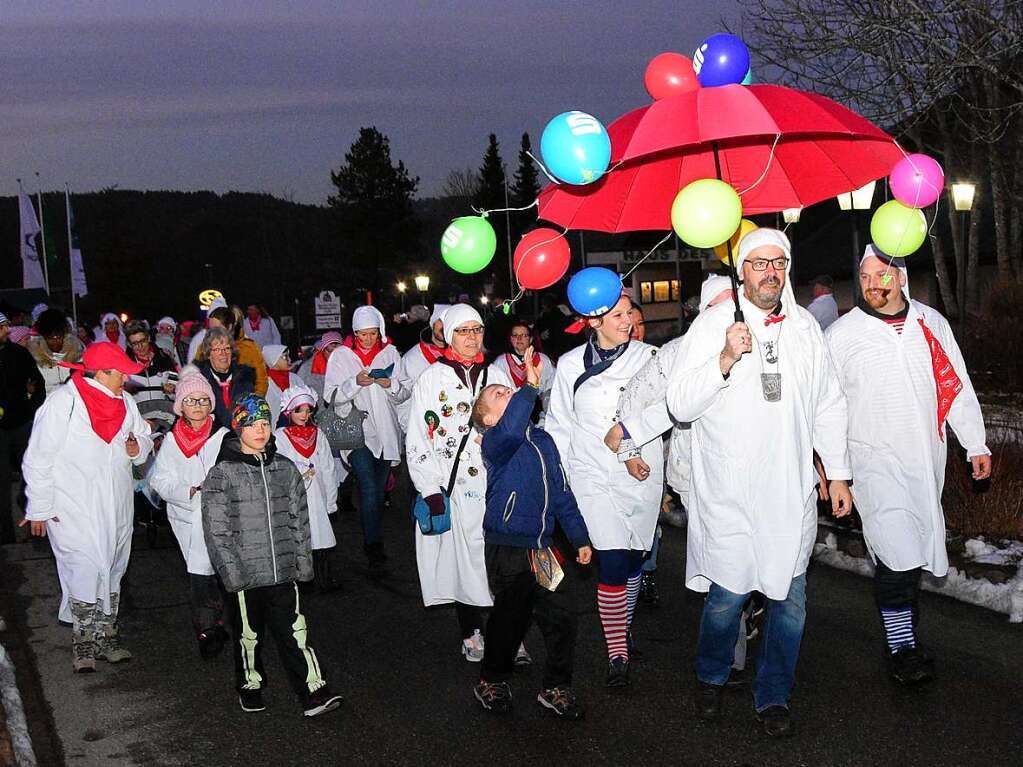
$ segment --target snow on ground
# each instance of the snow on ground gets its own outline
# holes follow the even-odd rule
[[[950,567],[947,577],[937,578],[925,572],[921,588],[969,603],[1007,614],[1011,623],[1023,623],[1023,542],[1011,541],[1003,548],[998,548],[979,539],[971,539],[967,544],[967,552],[976,551],[980,557],[1001,557],[991,564],[1018,564],[1018,570],[1013,578],[1002,584],[995,584],[983,579],[972,578],[955,567]],[[828,565],[869,577],[873,576],[874,568],[870,559],[854,557],[838,550],[836,535],[828,532],[825,542],[816,544],[814,548],[814,560]],[[973,561],[988,561],[977,559]]]
[[[1023,542],[1011,540],[1003,540],[992,543],[986,542],[984,537],[969,539],[965,542],[965,555],[967,559],[978,563],[998,565],[1017,565],[1023,558]]]
[[[22,703],[15,679],[15,670],[10,658],[2,644],[0,644],[0,696],[6,716],[6,722],[17,765],[21,767],[35,767],[37,762],[34,754]]]

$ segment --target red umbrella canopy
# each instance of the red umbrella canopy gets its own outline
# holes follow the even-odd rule
[[[720,176],[741,194],[744,214],[756,214],[808,206],[888,175],[903,153],[890,136],[859,115],[822,96],[773,85],[744,86],[733,85],[699,90],[659,101],[627,114],[608,127],[612,143],[612,169],[598,182],[584,187],[554,184],[540,193],[539,217],[564,227],[612,232],[670,229],[670,207],[678,191],[694,180],[718,177],[715,153],[720,164]]]

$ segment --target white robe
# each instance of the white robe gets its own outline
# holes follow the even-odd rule
[[[785,322],[764,326],[765,314],[743,297],[742,308],[754,339],[753,352],[744,355],[732,368],[726,381],[718,367],[727,329],[733,322],[734,305],[726,302],[702,312],[685,335],[672,371],[667,397],[668,408],[676,420],[691,422],[691,478],[685,585],[697,591],[707,591],[712,582],[740,595],[756,590],[775,600],[786,599],[792,580],[806,571],[817,530],[813,450],[818,451],[830,479],[850,479],[846,445],[847,408],[818,324],[806,310],[794,305],[784,306]],[[762,392],[761,373],[772,368],[765,363],[760,346],[773,337],[778,341],[778,364],[772,370],[781,374],[781,401],[767,402]]]
[[[269,407],[271,411],[271,428],[276,430],[281,412],[282,405],[281,400],[282,391],[277,385],[273,379],[268,375],[267,379],[268,383],[266,398]],[[288,386],[305,385],[304,381],[295,373],[289,373],[289,381]]]
[[[397,376],[403,388],[411,392],[417,380],[431,364],[423,354],[420,344],[418,342],[402,356]],[[397,405],[397,412],[400,428],[403,434],[407,432],[409,416],[411,405],[411,397]]]
[[[307,492],[312,549],[327,549],[336,545],[336,539],[328,515],[336,512],[339,481],[335,469],[336,461],[331,454],[328,440],[323,432],[319,430],[315,450],[308,459],[296,450],[282,428],[274,432],[277,452],[292,461],[304,476],[309,469],[314,469],[313,477],[305,477],[305,487]]]
[[[618,400],[628,382],[657,352],[656,347],[632,340],[625,352],[604,372],[589,379],[573,394],[574,383],[583,373],[585,344],[566,353],[559,360],[545,428],[555,440],[567,477],[586,523],[594,548],[599,550],[626,549],[645,551],[652,548],[662,497],[664,469],[663,441],[654,438],[671,428],[672,423],[663,401],[656,403],[643,411],[629,428],[650,471],[648,478],[642,482],[630,476],[624,464],[603,442],[605,435],[619,421]]]
[[[944,428],[952,428],[969,457],[991,454],[985,444],[985,429],[980,407],[961,354],[948,322],[936,310],[912,300],[901,336],[892,327],[856,308],[834,323],[825,335],[849,408],[848,446],[854,478],[852,493],[863,523],[866,542],[873,555],[894,571],[904,571],[921,567],[940,577],[948,573],[944,520],[941,502],[948,446],[937,434],[937,397],[930,352],[918,319],[922,319],[944,349],[963,385],[948,414]]]
[[[214,570],[210,561],[203,533],[201,511],[201,491],[190,496],[190,488],[201,486],[211,468],[215,465],[223,439],[230,431],[225,428],[215,428],[205,443],[193,457],[186,458],[179,447],[172,431],[165,437],[148,478],[149,485],[166,503],[168,521],[177,540],[186,564],[186,572],[197,575],[214,575]]]
[[[392,371],[390,388],[384,388],[374,383],[368,386],[360,386],[356,381],[357,374],[366,369],[357,355],[350,348],[342,346],[336,349],[329,358],[324,383],[324,399],[328,401],[336,390],[335,409],[340,416],[347,416],[353,404],[366,414],[363,425],[366,446],[375,457],[385,459],[395,466],[401,462],[401,432],[398,422],[396,405],[410,396],[410,391],[403,387],[400,379]],[[377,352],[370,369],[383,369],[393,364],[397,371],[401,356],[392,344]]]
[[[488,607],[492,602],[485,566],[483,522],[485,511],[486,475],[477,434],[472,433],[459,460],[451,500],[451,531],[438,535],[424,536],[414,521],[418,571],[424,604],[428,606],[455,602]],[[425,497],[440,492],[447,487],[458,446],[466,432],[472,429],[469,421],[473,400],[484,382],[481,374],[475,392],[468,389],[448,365],[437,363],[426,369],[414,386],[406,442],[409,473],[416,490]],[[490,366],[487,373],[487,384],[512,385],[501,371]],[[431,432],[427,424],[427,413],[440,424]]]
[[[556,373],[556,367],[550,358],[542,352],[539,354],[542,364],[540,386],[541,411],[538,425],[543,429],[550,404],[550,399]],[[506,352],[497,356],[492,364],[500,369],[514,383]]]
[[[277,345],[281,344],[281,336],[274,320],[270,317],[263,317],[258,330],[254,330],[250,323],[247,314],[242,320],[244,331],[246,336],[256,342],[260,349],[267,345]]]
[[[189,343],[187,355],[188,359],[186,363],[190,364],[194,363],[202,345],[203,340],[206,334],[206,329],[201,328],[193,335]]]
[[[102,599],[104,612],[110,613],[110,594],[119,593],[120,583],[130,556],[134,514],[132,464],[143,466],[152,449],[150,430],[129,393],[122,394],[127,413],[119,431],[108,444],[93,431],[85,404],[73,383],[68,383],[49,395],[36,414],[29,443],[22,465],[28,501],[27,520],[46,521],[47,534],[55,556],[62,592],[59,619],[71,623],[70,598],[93,604]],[[126,438],[132,432],[138,441],[139,455],[133,459],[126,454]],[[84,382],[111,397],[109,390],[89,378]]]

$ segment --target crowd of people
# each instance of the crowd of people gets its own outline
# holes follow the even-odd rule
[[[269,633],[307,717],[340,705],[319,668],[298,585],[311,580],[322,593],[337,589],[343,572],[332,522],[347,477],[355,481],[368,573],[385,578],[390,570],[379,523],[397,472],[406,469],[414,489],[415,554],[424,605],[454,605],[463,658],[481,666],[471,692],[482,709],[499,713],[512,709],[511,672],[532,659],[523,641],[535,621],[547,648],[539,706],[564,720],[584,715],[572,683],[577,607],[571,583],[586,566],[596,570],[596,607],[607,651],[606,685],[611,691],[629,687],[638,600],[656,601],[654,574],[666,491],[687,515],[686,587],[706,594],[695,655],[695,711],[706,720],[720,718],[725,686],[750,683],[756,717],[770,737],[793,733],[790,701],[806,614],[806,571],[816,537],[819,500],[840,517],[857,510],[875,567],[874,593],[889,674],[898,684],[922,684],[934,675],[934,660],[917,637],[920,573],[947,573],[941,498],[950,425],[980,481],[992,470],[980,408],[949,323],[936,311],[910,298],[906,266],[869,245],[860,264],[861,304],[839,317],[828,278],[821,277],[810,311],[796,304],[790,281],[791,248],[783,232],[760,228],[741,239],[736,261],[737,292],[730,278],[712,275],[701,288],[698,315],[684,334],[659,348],[643,341],[642,308],[626,293],[600,317],[488,323],[469,303],[413,308],[421,332],[398,349],[378,308],[356,308],[348,335],[327,331],[304,360],[293,360],[274,323],[259,307],[212,306],[205,326],[181,327],[168,316],[151,325],[106,314],[96,329],[76,328],[55,308],[35,311],[25,350],[13,342],[10,323],[0,315],[0,467],[10,488],[10,457],[21,454],[27,501],[24,522],[52,545],[62,590],[59,618],[71,625],[72,667],[82,673],[131,658],[118,633],[120,582],[130,556],[135,492],[164,505],[189,577],[192,628],[203,659],[232,648],[241,709],[263,710],[263,643]],[[755,672],[746,667],[747,640],[756,632]],[[754,614],[762,614],[758,632],[746,630]]]

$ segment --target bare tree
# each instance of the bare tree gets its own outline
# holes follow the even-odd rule
[[[457,202],[461,208],[469,208],[480,193],[481,181],[478,171],[469,167],[450,171],[446,177],[442,190],[443,196],[451,198]]]

